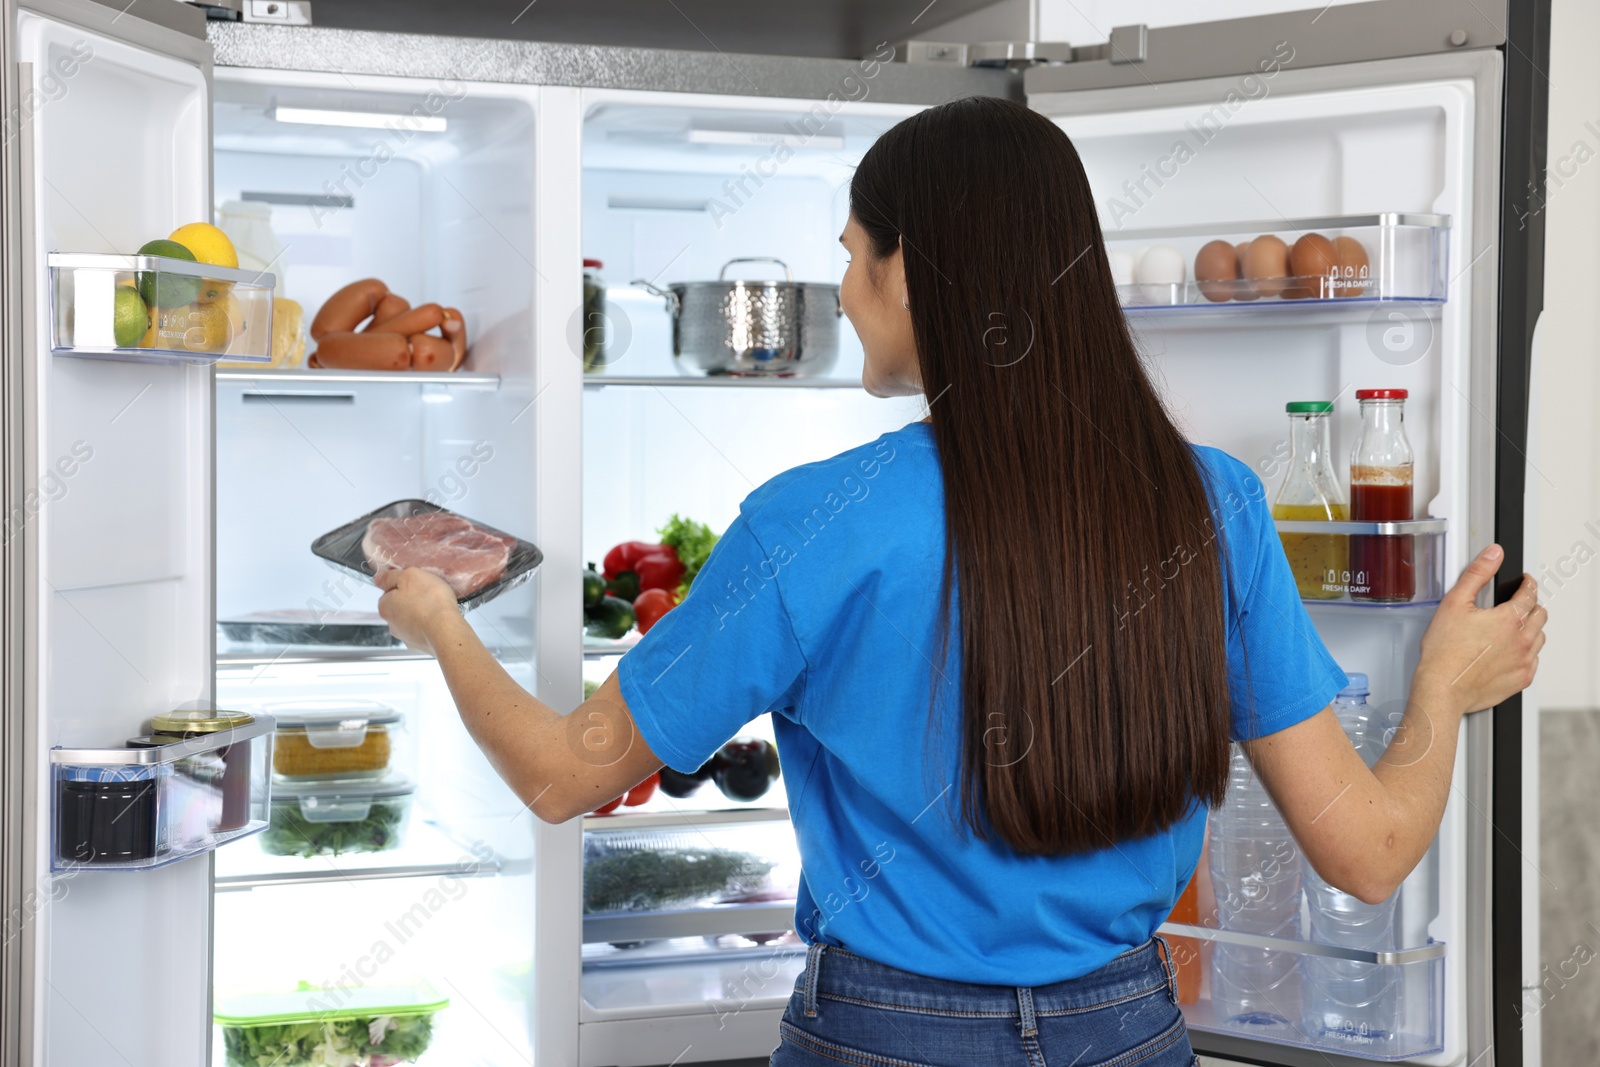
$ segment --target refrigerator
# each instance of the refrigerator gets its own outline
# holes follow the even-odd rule
[[[1360,240],[1372,267],[1353,297],[1212,302],[1184,279],[1131,278],[1120,292],[1144,356],[1185,431],[1250,463],[1273,492],[1282,469],[1285,401],[1335,399],[1334,455],[1349,454],[1356,388],[1405,387],[1417,469],[1417,543],[1442,581],[1492,539],[1507,547],[1506,575],[1534,569],[1523,538],[1529,355],[1540,299],[1546,5],[1364,4],[1165,29],[1124,28],[1065,63],[1017,71],[891,60],[888,47],[858,62],[660,52],[215,23],[178,4],[43,0],[6,7],[5,274],[5,674],[3,1063],[223,1064],[229,1035],[212,1018],[248,991],[359,989],[425,978],[439,998],[423,1063],[651,1065],[765,1056],[804,953],[790,929],[798,869],[782,778],[757,801],[730,800],[714,787],[549,827],[526,813],[461,730],[435,666],[369,633],[354,645],[282,629],[284,618],[369,622],[377,593],[312,556],[312,538],[392,500],[422,498],[536,542],[545,556],[533,579],[468,615],[516,680],[557,709],[574,709],[634,641],[584,637],[581,571],[619,541],[650,540],[675,512],[723,529],[748,491],[789,466],[837,453],[922,416],[920,399],[873,400],[860,390],[861,348],[845,327],[835,367],[819,378],[711,381],[679,372],[665,303],[645,286],[714,279],[735,259],[749,275],[837,283],[850,170],[877,135],[922,107],[974,93],[1022,98],[1073,137],[1094,187],[1109,250],[1131,260],[1162,244],[1190,263],[1201,242],[1313,231]],[[1529,704],[1516,700],[1467,720],[1440,837],[1400,893],[1394,950],[1368,961],[1391,979],[1405,1039],[1379,1048],[1230,1025],[1210,1009],[1210,955],[1231,938],[1209,905],[1166,931],[1189,951],[1184,1008],[1201,1054],[1260,1064],[1538,1062],[1537,1028],[1521,1026],[1522,991],[1537,986],[1537,863]],[[376,276],[405,298],[461,308],[472,348],[462,371],[410,374],[97,358],[61,345],[59,255],[116,255],[225,210],[265,213],[274,286],[311,314],[347,281]],[[388,773],[333,800],[278,779],[257,832],[149,870],[57,869],[55,751],[120,745],[154,715],[183,705],[240,709],[289,723],[311,702],[372,709],[365,730],[384,732]],[[1378,707],[1399,701],[1431,609],[1427,594],[1408,605],[1311,604],[1312,619],[1343,668],[1368,672]],[[693,851],[737,858],[758,874],[736,892],[602,891],[605,863],[643,854],[660,864]],[[605,367],[585,371],[585,277],[604,294]],[[312,809],[335,816],[284,847],[274,831],[315,821]],[[1304,935],[1272,946],[1294,957],[1328,957]],[[761,715],[740,736],[772,737]]]

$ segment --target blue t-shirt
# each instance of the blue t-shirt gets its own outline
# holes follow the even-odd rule
[[[1069,857],[1020,856],[1000,840],[978,841],[960,821],[959,724],[951,715],[944,743],[926,743],[939,582],[945,547],[942,479],[931,426],[917,422],[832,458],[790,469],[750,493],[684,599],[623,657],[618,670],[621,690],[643,738],[668,766],[692,772],[754,717],[771,710],[803,869],[795,927],[807,941],[820,940],[903,970],[953,981],[1038,986],[1086,974],[1150,938],[1190,879],[1202,849],[1204,806],[1162,833]],[[1225,591],[1235,739],[1267,735],[1304,720],[1330,703],[1346,679],[1319,638],[1298,597],[1259,479],[1242,463],[1213,448],[1196,447],[1232,571]],[[955,599],[947,682],[960,694],[959,597]]]

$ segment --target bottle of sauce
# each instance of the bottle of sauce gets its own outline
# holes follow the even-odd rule
[[[1403,389],[1364,389],[1356,392],[1362,415],[1362,428],[1351,456],[1351,518],[1358,522],[1393,522],[1413,519],[1414,455],[1403,426],[1404,403],[1409,394]],[[1414,535],[1354,535],[1349,538],[1350,594],[1352,600],[1380,603],[1407,603],[1415,596]]]
[[[1349,517],[1331,454],[1330,422],[1333,405],[1330,401],[1288,402],[1291,453],[1286,475],[1272,506],[1274,519],[1313,521],[1343,521]],[[1279,534],[1302,600],[1340,599],[1345,591],[1346,539],[1338,534],[1283,533]]]

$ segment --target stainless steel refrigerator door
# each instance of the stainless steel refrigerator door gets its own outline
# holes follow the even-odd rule
[[[66,358],[51,353],[47,251],[129,252],[187,222],[210,219],[210,51],[199,11],[168,2],[104,5],[86,0],[36,0],[5,5],[5,290],[7,305],[4,367],[5,521],[4,576],[5,780],[5,1064],[124,1062],[142,1067],[206,1061],[210,1034],[210,862],[207,856],[154,871],[49,873],[52,826],[47,749],[62,744],[118,745],[156,711],[212,699],[213,586],[211,369]]]

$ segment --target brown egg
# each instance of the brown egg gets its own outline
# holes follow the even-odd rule
[[[1334,294],[1329,279],[1337,274],[1338,255],[1333,243],[1321,234],[1309,233],[1300,237],[1290,250],[1290,273],[1299,283],[1284,291],[1285,298],[1300,299],[1327,298]]]
[[[1286,287],[1289,270],[1287,245],[1280,238],[1269,234],[1254,239],[1251,243],[1243,263],[1245,276],[1253,280],[1254,287],[1260,295],[1268,297],[1278,296]]]
[[[1356,297],[1367,295],[1370,271],[1368,254],[1361,242],[1355,238],[1340,236],[1333,241],[1338,257],[1338,280],[1334,293],[1340,297]]]
[[[1194,275],[1200,292],[1211,302],[1224,302],[1232,299],[1238,286],[1239,260],[1234,246],[1225,240],[1213,240],[1204,245],[1199,251],[1194,261]]]
[[[1236,286],[1234,298],[1243,301],[1248,301],[1256,299],[1258,295],[1255,287],[1249,280],[1244,269],[1251,241],[1246,241],[1235,245],[1237,261],[1240,266],[1241,277]]]

